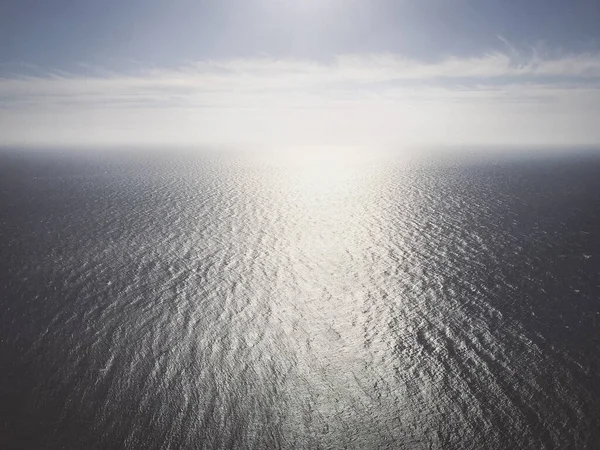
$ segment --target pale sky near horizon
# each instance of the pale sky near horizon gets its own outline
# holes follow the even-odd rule
[[[13,0],[0,3],[0,146],[205,145],[355,145],[412,146],[427,145],[600,146],[600,3],[596,0],[476,0],[169,0]]]

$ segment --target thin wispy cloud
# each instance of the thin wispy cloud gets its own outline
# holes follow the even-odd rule
[[[127,73],[87,70],[83,73],[54,72],[39,76],[14,76],[0,79],[0,125],[5,144],[80,143],[95,139],[109,143],[144,143],[148,140],[200,145],[211,142],[230,142],[233,128],[237,140],[278,143],[288,140],[325,141],[380,141],[387,144],[410,144],[511,143],[536,144],[595,143],[600,136],[591,122],[600,117],[600,54],[589,53],[549,56],[533,51],[524,55],[495,52],[469,58],[450,57],[434,62],[425,62],[390,53],[341,55],[326,63],[307,59],[266,57],[200,61],[176,68],[139,70]]]

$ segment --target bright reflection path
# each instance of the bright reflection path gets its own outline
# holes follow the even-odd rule
[[[280,154],[255,168],[243,184],[245,202],[252,201],[252,212],[260,211],[249,228],[263,235],[255,267],[261,269],[245,280],[253,286],[253,293],[268,292],[269,316],[264,326],[270,336],[261,342],[268,347],[264,351],[278,367],[276,373],[284,373],[282,399],[289,416],[285,423],[285,434],[308,448],[318,441],[332,447],[346,441],[367,449],[376,442],[386,446],[403,423],[411,423],[417,416],[407,385],[396,378],[414,363],[399,354],[399,345],[407,333],[406,357],[419,349],[411,343],[423,317],[434,320],[427,297],[439,277],[434,271],[426,280],[420,279],[425,261],[414,247],[421,238],[413,236],[414,203],[419,193],[402,184],[391,184],[390,163],[396,167],[394,176],[402,180],[411,173],[408,166],[399,166],[385,154],[357,150],[313,149]],[[435,402],[434,380],[423,379],[419,385],[420,402]],[[314,435],[315,442],[305,440]]]
[[[384,184],[382,165],[367,154],[356,152],[316,152],[289,153],[273,164],[261,184],[269,195],[263,200],[273,221],[268,227],[278,226],[277,238],[269,244],[269,264],[278,267],[275,278],[263,282],[277,284],[276,302],[273,306],[271,324],[276,335],[277,353],[290,362],[290,377],[286,385],[286,404],[292,414],[286,425],[289,435],[301,438],[307,425],[315,436],[323,435],[332,444],[352,428],[367,426],[362,415],[355,415],[363,399],[357,390],[357,382],[370,384],[372,380],[363,380],[365,364],[373,365],[373,354],[385,350],[386,344],[382,341],[366,343],[373,325],[366,322],[372,296],[377,294],[371,291],[381,248],[382,231],[381,188]],[[310,416],[295,415],[303,410]],[[345,416],[344,422],[334,419]]]

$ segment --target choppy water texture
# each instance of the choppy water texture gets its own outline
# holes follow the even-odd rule
[[[35,156],[12,152],[0,157],[0,447],[4,449],[344,449],[589,449],[600,447],[600,158],[588,155],[467,162],[414,163],[367,160],[231,161],[221,158]]]

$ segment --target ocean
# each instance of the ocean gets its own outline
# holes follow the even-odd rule
[[[600,153],[571,151],[488,157],[366,158],[353,156],[256,158],[246,155],[92,152],[3,151],[0,155],[0,449],[600,449]]]

